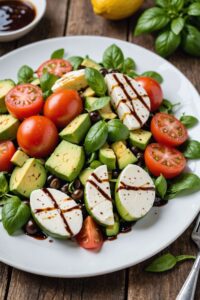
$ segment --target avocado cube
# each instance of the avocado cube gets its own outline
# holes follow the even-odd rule
[[[111,146],[117,158],[117,162],[118,162],[119,169],[123,169],[129,164],[135,163],[137,160],[136,156],[128,149],[123,141],[117,141]]]
[[[9,79],[4,79],[6,80],[0,80],[0,113],[6,113],[7,111],[7,109],[5,103],[5,97],[7,94],[15,85],[14,81],[13,81]]]
[[[93,97],[95,94],[94,90],[90,87],[88,87],[82,94],[83,97]]]
[[[28,160],[29,156],[21,150],[17,150],[14,154],[11,159],[11,162],[17,166],[22,167],[27,160]]]
[[[53,174],[62,179],[70,182],[71,181],[75,179],[79,174],[84,164],[85,160],[85,156],[84,151],[82,146],[79,146],[63,140],[56,148],[47,161],[45,165],[47,170],[48,170]]]
[[[94,169],[90,168],[87,168],[85,169],[80,173],[79,178],[83,186],[85,186],[88,179],[91,174],[93,173]]]
[[[16,167],[13,171],[10,180],[10,191],[23,197],[29,197],[32,191],[43,187],[46,181],[46,171],[43,165],[39,163],[38,163],[36,159],[32,158],[29,158],[24,164],[22,167]]]
[[[91,126],[91,123],[90,118],[88,113],[86,113],[78,116],[63,129],[59,134],[61,138],[72,143],[79,144],[84,138],[86,134]]]
[[[142,150],[144,150],[149,142],[150,138],[151,140],[152,133],[148,131],[142,129],[138,129],[130,132],[130,136],[129,138],[131,145],[132,145]]]
[[[4,115],[0,115],[0,141],[5,140],[11,140],[16,138],[17,131],[20,124],[20,123],[17,119],[10,115],[6,114]]]
[[[100,114],[103,119],[108,120],[115,119],[117,116],[112,110],[109,102],[106,106],[101,109],[98,110]],[[86,97],[85,102],[85,110],[86,108],[89,112],[91,109],[91,105],[99,98],[95,97]]]
[[[106,164],[108,168],[108,169],[112,170],[116,169],[116,157],[114,152],[107,144],[99,150],[99,159],[102,164]]]
[[[89,58],[85,58],[81,64],[81,66],[83,66],[88,68],[92,68],[98,70],[100,70],[102,68],[98,63],[93,60]]]

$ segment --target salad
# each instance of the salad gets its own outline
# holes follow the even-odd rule
[[[71,239],[85,249],[99,250],[107,239],[115,239],[119,233],[130,231],[134,223],[144,217],[155,206],[165,205],[171,199],[182,194],[189,194],[200,190],[200,178],[186,169],[187,159],[200,159],[200,142],[189,138],[188,130],[199,122],[194,116],[182,115],[180,119],[174,117],[174,108],[179,104],[173,104],[164,97],[161,85],[163,77],[152,70],[137,75],[135,61],[131,58],[125,58],[123,53],[117,45],[113,44],[104,51],[102,61],[96,62],[88,56],[84,57],[75,56],[66,58],[64,49],[59,49],[52,53],[51,58],[41,64],[35,71],[26,64],[17,71],[18,83],[10,79],[0,79],[0,202],[1,220],[4,228],[10,236],[20,230],[29,236],[39,239],[50,237],[61,239]]]

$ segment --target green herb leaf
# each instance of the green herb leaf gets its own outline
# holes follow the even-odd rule
[[[29,219],[31,214],[29,206],[21,201],[18,197],[14,196],[13,196],[10,201],[6,204],[4,206],[2,210],[2,220],[4,228],[7,230],[8,234],[12,235],[12,234],[26,224]]]
[[[104,121],[99,121],[91,127],[86,136],[84,144],[85,149],[87,153],[91,153],[94,152],[102,147],[105,143],[107,139],[108,135],[108,130],[107,123]]]
[[[114,44],[107,48],[103,54],[103,64],[105,68],[112,69],[121,69],[123,65],[124,61],[124,56],[122,50],[116,45]]]
[[[65,51],[62,47],[61,49],[59,49],[55,51],[51,54],[51,59],[62,59],[64,56]]]
[[[2,171],[0,174],[0,196],[1,196],[7,193],[9,189],[8,184],[6,177]]]
[[[186,143],[185,148],[184,146],[184,151],[183,153],[186,158],[191,159],[199,159],[200,157],[200,142],[195,140],[188,140]]]
[[[192,3],[188,8],[188,14],[192,16],[200,16],[200,2],[194,2],[196,3]]]
[[[175,256],[174,256],[169,253],[167,253],[155,259],[145,270],[145,271],[150,272],[162,272],[167,271],[171,269],[175,266],[177,262]]]
[[[88,109],[87,107],[87,111],[91,112],[92,111],[98,110],[104,107],[109,103],[111,98],[108,96],[104,96],[106,97],[101,97],[96,100],[93,104],[92,103]]]
[[[169,4],[169,0],[156,0],[155,2],[157,6],[163,7],[164,8],[169,7],[170,3]]]
[[[130,71],[126,74],[130,77],[133,78],[139,77],[139,73],[138,75],[135,71]]]
[[[181,123],[185,125],[184,126],[188,128],[192,128],[194,126],[198,123],[198,119],[196,117],[188,115],[183,115],[180,119]]]
[[[199,57],[200,55],[200,31],[196,28],[194,26],[188,25],[186,27],[186,31],[184,31],[182,39],[182,47],[186,53]]]
[[[19,70],[17,74],[19,84],[20,83],[28,83],[33,79],[33,75],[34,73],[33,69],[26,65],[23,65]]]
[[[180,45],[181,39],[179,35],[174,34],[171,30],[168,30],[162,33],[156,38],[155,45],[156,52],[160,55],[164,57],[166,57],[173,53],[178,47]]]
[[[83,61],[84,59],[82,57],[76,56],[71,56],[73,57],[69,57],[68,60],[71,64],[73,66],[73,70],[78,70],[78,69]]]
[[[85,72],[86,79],[90,87],[94,90],[96,95],[100,96],[100,97],[105,95],[107,90],[107,87],[103,76],[98,70],[91,68],[87,68],[86,67]]]
[[[160,82],[160,85],[163,81],[163,77],[158,73],[154,71],[147,71],[145,72],[140,75],[145,76],[155,79],[159,84]]]
[[[184,4],[184,0],[171,0],[170,2],[170,6],[174,9],[178,11],[179,11],[183,8]]]
[[[171,25],[171,29],[174,34],[178,35],[182,30],[184,26],[185,22],[185,20],[181,17],[179,17],[177,18],[173,20],[172,19]]]
[[[107,123],[108,127],[108,139],[111,143],[112,142],[123,140],[126,140],[128,138],[130,133],[128,128],[118,119],[114,119],[112,120],[111,120]]]
[[[97,159],[97,154],[98,153],[94,152],[92,153],[91,153],[87,161],[87,164],[89,164],[95,160]]]
[[[163,28],[169,23],[170,19],[169,17],[166,13],[164,9],[156,7],[152,7],[154,8],[147,9],[140,17],[137,23],[134,33],[135,36],[137,36],[143,33],[149,33],[153,31],[162,29]]]
[[[180,256],[176,256],[176,260],[177,262],[181,262],[187,260],[194,259],[195,261],[196,257],[197,256],[189,255],[178,255]]]
[[[135,70],[136,66],[136,65],[133,59],[128,57],[128,59],[127,57],[124,61],[123,68],[123,73],[127,74],[132,71]]]
[[[159,109],[160,112],[169,113],[169,114],[173,112],[173,106],[174,106],[169,100],[165,99],[163,99],[163,101]]]
[[[53,74],[47,73],[49,72],[44,72],[42,76],[40,78],[40,84],[41,88],[44,93],[47,92],[51,91],[51,89],[55,82],[57,81],[58,77]]]
[[[161,174],[160,176],[156,178],[155,183],[156,190],[158,194],[159,194],[162,199],[164,199],[164,197],[167,191],[167,182],[164,176]]]
[[[172,180],[168,188],[166,196],[168,200],[176,197],[178,195],[183,195],[190,194],[196,192],[200,190],[200,179],[196,174],[190,173],[184,173]]]

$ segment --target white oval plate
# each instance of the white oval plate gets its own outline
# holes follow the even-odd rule
[[[126,234],[120,234],[117,240],[105,242],[102,250],[98,253],[89,252],[79,247],[74,243],[70,241],[64,241],[54,240],[52,244],[48,240],[42,241],[38,241],[23,234],[16,236],[10,237],[0,224],[0,260],[5,263],[20,269],[30,272],[43,275],[59,277],[80,277],[91,276],[108,273],[134,265],[152,256],[167,246],[183,233],[196,216],[200,209],[200,193],[196,193],[192,195],[178,198],[170,201],[167,205],[160,208],[153,208],[147,216],[141,220],[133,227],[132,231]],[[167,61],[153,53],[139,46],[118,40],[103,37],[85,36],[78,36],[74,37],[68,37],[51,39],[29,45],[14,51],[0,58],[0,79],[7,78],[16,78],[17,71],[23,64],[27,64],[36,69],[40,63],[48,59],[53,51],[59,48],[64,48],[69,56],[74,55],[83,56],[87,54],[98,61],[102,60],[102,55],[105,48],[115,43],[122,49],[125,55],[134,58],[138,67],[137,71],[141,73],[147,70],[154,70],[161,73],[164,78],[163,88],[165,98],[175,102],[181,102],[181,106],[177,112],[177,116],[184,112],[200,118],[199,95],[193,86],[182,73]],[[196,162],[190,161],[189,165],[192,171],[200,175],[200,161]],[[200,124],[190,131],[190,136],[200,140]]]

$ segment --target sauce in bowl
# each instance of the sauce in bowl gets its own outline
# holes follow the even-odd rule
[[[27,1],[11,0],[0,0],[0,32],[6,32],[20,29],[26,26],[32,22],[36,16],[36,12],[35,8],[31,3]]]

